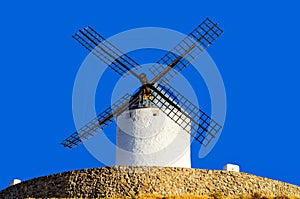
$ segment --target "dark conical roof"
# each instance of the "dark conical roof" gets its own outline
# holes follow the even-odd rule
[[[147,108],[153,107],[157,107],[153,102],[148,99],[146,99],[143,97],[143,93],[139,91],[143,88],[141,87],[134,91],[134,92],[132,96],[136,95],[139,92],[140,92],[140,93],[139,98],[136,102],[130,105],[129,109]],[[161,87],[162,94],[163,94],[169,98],[174,102],[177,104],[179,104],[179,100],[178,99],[175,95],[171,90],[171,89],[165,86],[158,84],[157,85],[160,89]]]

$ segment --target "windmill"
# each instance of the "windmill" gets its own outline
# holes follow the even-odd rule
[[[73,37],[76,40],[90,52],[121,76],[129,74],[137,78],[141,85],[136,93],[132,95],[127,93],[117,101],[64,140],[61,144],[65,147],[72,149],[88,139],[92,137],[109,125],[114,122],[114,115],[117,119],[116,142],[117,146],[116,155],[116,164],[121,165],[166,166],[172,166],[191,167],[190,152],[190,147],[191,137],[196,140],[203,146],[208,146],[217,135],[222,127],[207,114],[200,109],[184,96],[169,84],[170,80],[187,67],[192,61],[212,44],[223,32],[218,26],[218,24],[207,18],[199,25],[178,44],[168,52],[152,66],[148,69],[155,77],[149,81],[145,73],[138,73],[140,65],[99,34],[89,26],[78,31]],[[165,160],[172,158],[171,162]]]

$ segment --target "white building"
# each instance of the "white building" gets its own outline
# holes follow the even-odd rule
[[[17,179],[13,179],[9,184],[9,186],[11,186],[21,183],[21,180]]]
[[[232,171],[239,172],[240,170],[240,169],[239,165],[231,164],[225,164],[223,168],[223,170],[228,171]]]
[[[191,157],[190,145],[191,139],[189,134],[163,112],[149,101],[144,99],[131,106],[130,109],[124,112],[117,117],[116,144],[117,145],[116,154],[116,165],[137,166],[165,166],[184,167],[191,168]]]

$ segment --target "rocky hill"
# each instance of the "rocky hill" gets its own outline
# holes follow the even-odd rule
[[[25,198],[82,198],[125,197],[131,198],[138,195],[150,194],[164,196],[179,196],[184,195],[207,196],[224,196],[231,197],[253,195],[257,194],[268,196],[287,196],[300,197],[300,187],[286,183],[245,173],[214,170],[208,170],[168,167],[122,167],[117,166],[113,167],[109,167],[79,170],[60,173],[28,180],[0,191],[0,199]]]

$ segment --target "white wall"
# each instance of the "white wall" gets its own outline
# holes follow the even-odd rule
[[[185,131],[176,123],[167,116],[160,110],[157,108],[142,108],[128,111],[127,111],[118,116],[117,121],[116,144],[117,142],[116,159],[116,165],[147,166],[162,166],[191,167],[190,150],[190,135]]]

